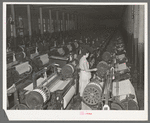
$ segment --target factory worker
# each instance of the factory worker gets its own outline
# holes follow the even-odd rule
[[[87,59],[89,55],[89,53],[87,49],[83,49],[82,51],[82,55],[83,55],[80,60],[79,63],[80,72],[79,75],[79,91],[81,98],[83,93],[83,92],[85,88],[90,81],[91,75],[91,71],[97,71],[97,68],[91,69],[89,69],[89,64],[87,60]]]

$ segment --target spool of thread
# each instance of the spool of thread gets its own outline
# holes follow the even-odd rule
[[[15,54],[14,52],[13,55],[13,62],[16,61]]]
[[[35,53],[38,53],[38,47],[36,45],[36,49]]]

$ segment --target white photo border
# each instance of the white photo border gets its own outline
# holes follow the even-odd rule
[[[3,101],[3,108],[7,115],[9,120],[12,121],[14,120],[19,121],[30,121],[28,120],[35,121],[42,121],[40,120],[47,121],[77,121],[81,120],[86,121],[99,121],[101,120],[106,121],[104,120],[111,121],[117,121],[121,120],[130,121],[147,121],[148,119],[148,3],[144,2],[94,2],[3,2],[3,97],[2,95]],[[15,4],[13,5],[22,4],[36,4],[55,5],[60,5],[58,4],[65,5],[144,5],[145,7],[145,30],[144,55],[144,64],[145,62],[144,69],[144,83],[145,81],[144,88],[144,110],[134,111],[110,111],[88,110],[7,110],[7,99],[6,94],[7,96],[6,87],[6,82],[7,84],[6,77],[7,76],[6,69],[6,20],[6,5],[9,4]],[[85,115],[80,115],[82,111]],[[87,115],[85,114],[93,114],[91,115]]]

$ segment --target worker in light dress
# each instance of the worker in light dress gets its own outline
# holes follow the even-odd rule
[[[83,55],[80,60],[79,63],[80,72],[79,75],[79,89],[80,97],[82,97],[83,93],[84,90],[87,85],[90,81],[91,77],[91,72],[93,71],[97,71],[97,68],[91,69],[89,69],[89,64],[87,60],[87,59],[89,55],[89,53],[87,49],[83,49],[82,51],[82,55]]]

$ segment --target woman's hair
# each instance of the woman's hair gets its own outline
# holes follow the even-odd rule
[[[84,49],[81,50],[81,54],[83,55],[87,55],[85,54],[90,52],[88,50],[84,48]]]

